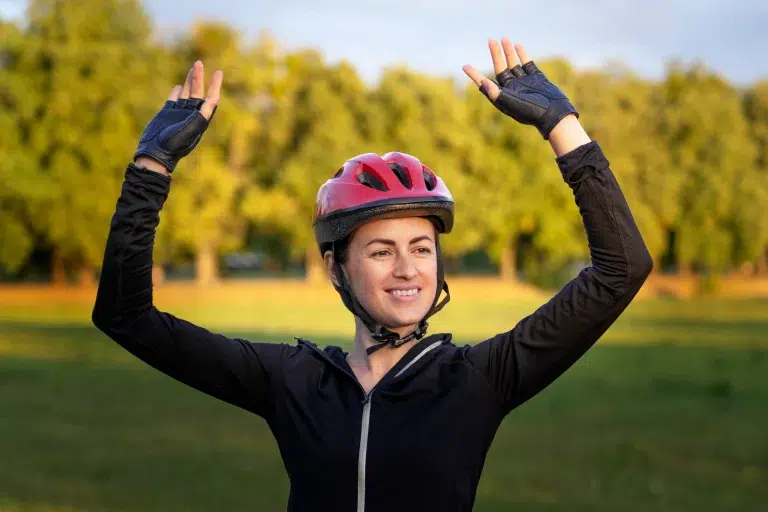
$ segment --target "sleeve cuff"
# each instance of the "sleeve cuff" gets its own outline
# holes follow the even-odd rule
[[[584,180],[596,172],[605,169],[609,167],[609,163],[602,151],[599,145],[596,141],[591,141],[557,158],[556,161],[564,180],[569,184],[574,184]]]
[[[125,181],[133,185],[139,185],[149,188],[154,193],[162,195],[167,195],[169,191],[172,180],[171,176],[166,176],[162,174],[139,167],[132,163],[130,163],[125,173]]]

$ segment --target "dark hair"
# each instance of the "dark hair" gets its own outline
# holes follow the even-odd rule
[[[329,248],[333,248],[334,259],[338,264],[342,265],[347,263],[349,250],[349,246],[351,239],[351,234],[341,240],[333,243]]]

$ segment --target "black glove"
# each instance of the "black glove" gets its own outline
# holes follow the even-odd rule
[[[143,156],[152,158],[163,164],[172,173],[179,160],[190,153],[200,141],[210,122],[201,114],[200,109],[204,102],[204,99],[190,98],[174,101],[168,100],[163,107],[148,124],[140,140],[134,159]]]
[[[547,141],[549,134],[559,121],[569,114],[574,114],[578,118],[578,113],[565,95],[554,85],[547,78],[544,73],[539,70],[532,60],[522,66],[517,65],[498,74],[496,78],[500,87],[500,95],[493,103],[499,110],[523,124],[535,126]],[[480,91],[488,97],[485,87],[481,86]]]

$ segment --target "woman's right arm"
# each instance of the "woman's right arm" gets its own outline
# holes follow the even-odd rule
[[[168,375],[200,391],[263,416],[269,416],[271,391],[282,361],[297,348],[283,344],[256,343],[212,333],[205,329],[161,311],[154,306],[152,285],[153,245],[160,212],[170,190],[172,179],[169,174],[149,170],[130,163],[125,173],[125,177],[109,231],[92,319],[98,328],[139,359]],[[180,93],[182,101],[186,94],[177,87],[169,100],[176,104]],[[184,88],[187,96],[192,89],[192,98],[199,97],[189,79]],[[162,165],[171,172],[179,157],[169,153],[175,159]],[[154,150],[140,143],[139,150],[151,154]],[[190,117],[201,114],[197,111],[188,113]],[[196,72],[202,73],[202,65],[196,66]],[[162,140],[159,145],[173,146]],[[192,151],[196,141],[186,151]],[[198,139],[202,132],[190,139]]]

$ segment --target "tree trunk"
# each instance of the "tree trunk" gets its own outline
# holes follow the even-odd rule
[[[662,260],[661,256],[652,257],[653,265],[651,273],[654,275],[662,274]]]
[[[54,248],[52,252],[51,261],[51,280],[53,285],[58,286],[66,286],[68,283],[68,279],[65,259],[62,257],[61,252],[58,248]]]
[[[319,282],[325,279],[327,275],[325,269],[324,263],[319,251],[314,244],[309,244],[305,256],[305,264],[306,268],[305,279],[310,282]]]
[[[248,145],[248,132],[247,127],[241,119],[234,126],[230,138],[230,144],[227,165],[228,165],[229,173],[237,178],[236,191],[234,197],[240,197],[247,186],[247,178],[243,169],[246,162]],[[238,213],[230,216],[227,220],[227,229],[235,233],[237,237],[241,240],[245,238],[249,223],[241,214],[241,203],[233,205]]]
[[[200,245],[196,254],[196,284],[203,286],[215,285],[218,281],[217,256],[215,246],[211,241]]]
[[[79,286],[88,288],[95,287],[96,283],[95,272],[94,268],[90,264],[84,263],[79,266],[77,274]]]
[[[161,284],[165,281],[165,271],[162,265],[158,264],[154,264],[152,270],[152,280],[153,286]]]
[[[512,282],[517,280],[517,273],[516,262],[517,256],[516,245],[514,242],[510,242],[501,252],[500,261],[500,276],[502,280]]]
[[[755,273],[760,276],[765,276],[768,272],[768,248],[766,248],[762,255],[757,258],[755,268]]]

